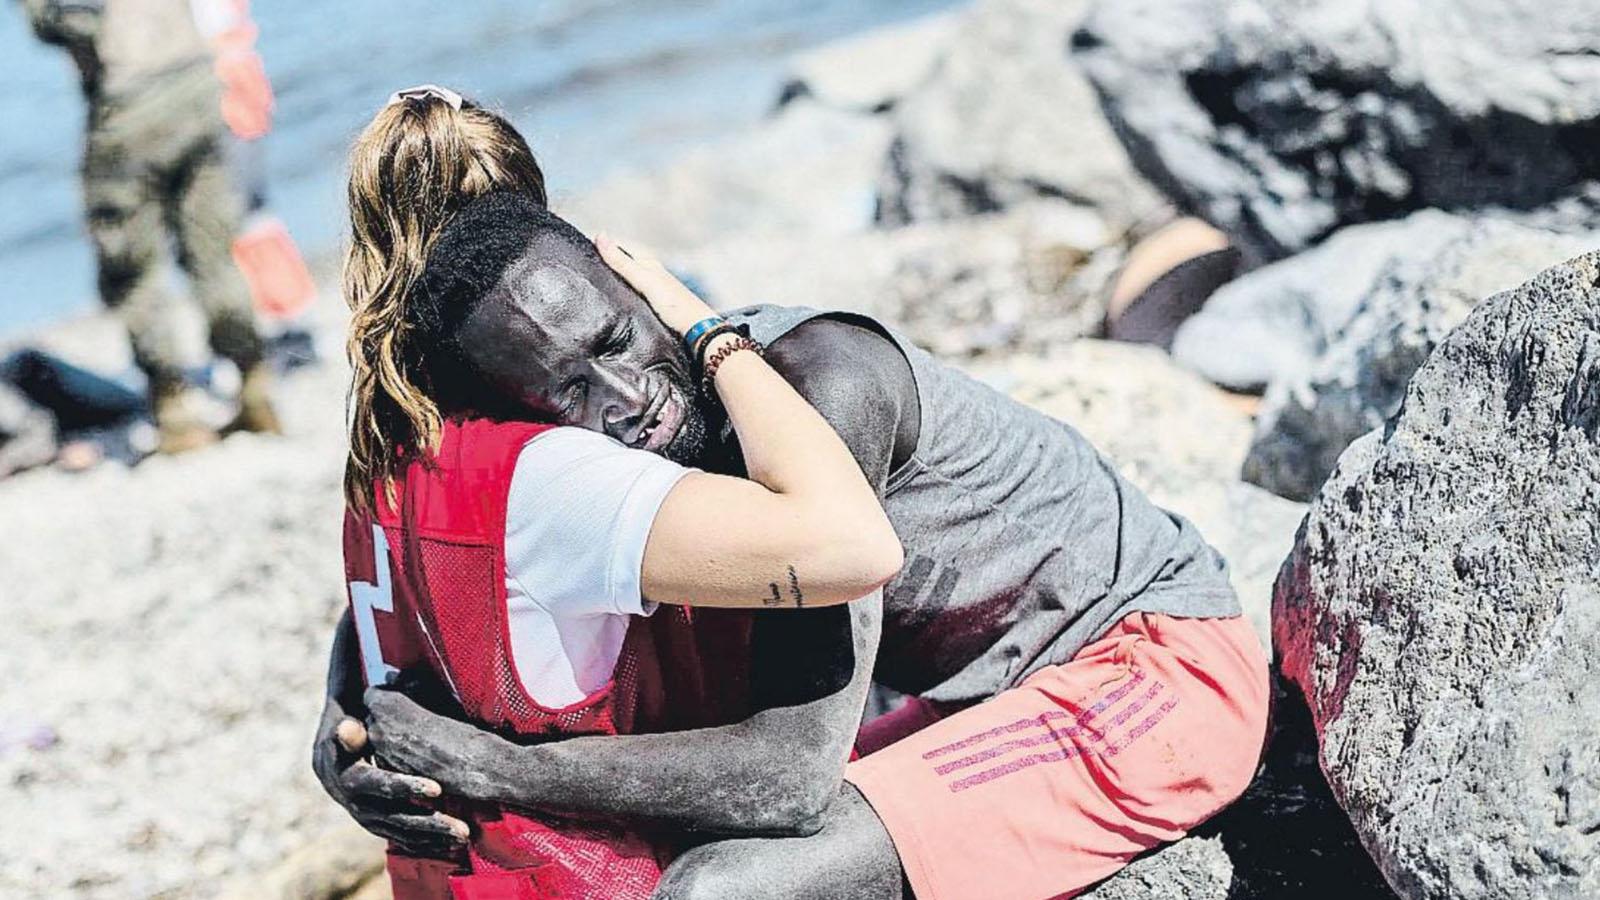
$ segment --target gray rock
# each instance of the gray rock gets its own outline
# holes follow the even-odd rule
[[[952,13],[940,13],[885,27],[818,47],[799,55],[790,63],[788,80],[781,92],[780,107],[800,98],[811,98],[827,107],[857,112],[880,112],[892,107],[897,101],[927,80],[956,32],[957,17]]]
[[[1355,312],[1305,373],[1278,379],[1269,389],[1257,420],[1257,429],[1243,467],[1243,479],[1295,500],[1308,501],[1332,469],[1340,453],[1359,436],[1381,425],[1398,410],[1410,377],[1444,336],[1464,319],[1480,299],[1515,286],[1545,268],[1600,246],[1600,236],[1561,235],[1502,221],[1484,220],[1431,256],[1396,258],[1358,301]]]
[[[714,304],[727,307],[759,302],[844,309],[883,318],[935,353],[952,358],[1063,344],[1097,327],[1104,314],[1102,282],[1111,276],[1121,252],[1105,246],[1110,237],[1104,223],[1090,211],[1061,201],[1036,201],[1002,213],[846,235],[756,236],[723,241],[671,259],[694,277]]]
[[[1550,225],[1592,226],[1597,222],[1600,122],[1600,26],[1592,0],[1104,0],[1073,36],[1073,47],[1141,171],[1178,202],[1231,233],[1254,260],[1267,261],[1304,249],[1342,225],[1397,217],[1421,208],[1517,210]]]
[[[555,209],[588,233],[603,229],[644,246],[663,256],[734,236],[838,234],[865,229],[872,224],[876,180],[892,134],[886,118],[831,109],[812,101],[797,101],[749,131],[689,151],[657,169],[619,173],[582,195],[553,197]]]
[[[1233,877],[1233,866],[1219,838],[1189,837],[1137,859],[1111,877],[1079,895],[1086,900],[1167,900],[1172,897],[1190,900],[1223,900],[1228,897]]]
[[[1400,258],[1429,259],[1468,231],[1471,220],[1428,209],[1396,222],[1368,224],[1342,229],[1317,248],[1249,273],[1219,289],[1199,312],[1178,328],[1172,348],[1174,359],[1219,384],[1238,391],[1261,392],[1269,383],[1305,372],[1338,335],[1376,280]]]
[[[1305,694],[1320,741],[1320,760],[1338,800],[1391,885],[1405,898],[1572,898],[1600,896],[1600,605],[1600,254],[1590,254],[1546,271],[1517,289],[1486,300],[1442,342],[1412,379],[1400,412],[1387,428],[1354,442],[1317,498],[1275,586],[1274,635],[1283,672]]]
[[[1083,0],[983,0],[962,13],[957,35],[929,81],[894,107],[895,139],[880,188],[878,216],[886,224],[949,218],[994,210],[1046,195],[1094,207],[1112,224],[1122,230],[1158,214],[1164,205],[1157,194],[1136,172],[1103,117],[1092,89],[1064,52],[1068,37],[1085,7]]]

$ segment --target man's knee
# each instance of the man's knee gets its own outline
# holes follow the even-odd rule
[[[752,884],[742,873],[744,868],[738,865],[715,845],[708,845],[691,850],[678,858],[668,869],[653,896],[653,900],[744,900],[752,895]]]

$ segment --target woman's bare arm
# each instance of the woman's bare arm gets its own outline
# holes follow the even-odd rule
[[[694,472],[674,486],[656,514],[644,554],[641,576],[644,597],[654,601],[690,605],[736,607],[801,607],[846,603],[870,593],[896,575],[903,560],[902,549],[877,496],[850,451],[826,420],[756,353],[741,350],[725,358],[713,379],[716,391],[740,440],[748,478]],[[680,336],[714,312],[656,261],[633,258],[604,236],[596,242],[603,258],[646,299],[667,326]],[[736,335],[712,337],[708,354],[738,341]]]

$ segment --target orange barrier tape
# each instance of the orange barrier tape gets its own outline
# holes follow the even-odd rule
[[[264,217],[251,224],[232,244],[232,255],[249,286],[255,308],[265,316],[282,319],[294,318],[308,307],[316,295],[316,286],[298,248],[282,222],[274,217]]]

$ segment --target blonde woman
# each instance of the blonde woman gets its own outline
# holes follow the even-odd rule
[[[705,386],[716,394],[738,432],[749,479],[693,470],[593,431],[557,425],[538,409],[495,410],[473,402],[457,348],[498,341],[477,319],[485,294],[448,287],[449,277],[429,276],[436,227],[456,213],[461,196],[493,183],[516,189],[475,203],[505,199],[527,220],[589,245],[533,202],[543,198],[540,179],[524,147],[498,118],[430,87],[429,104],[402,93],[373,127],[380,137],[360,145],[351,176],[354,242],[347,271],[354,370],[345,534],[351,612],[367,685],[386,685],[406,672],[431,674],[472,722],[526,739],[613,733],[704,722],[710,710],[742,711],[733,696],[743,679],[723,685],[682,678],[673,669],[700,637],[686,615],[656,611],[656,601],[729,609],[838,605],[872,593],[900,568],[901,549],[872,489],[844,445],[817,413],[762,360],[759,347],[719,317],[657,264],[631,257],[613,241],[598,240],[589,275],[630,285],[700,360]],[[398,897],[447,897],[449,891],[506,878],[535,882],[563,896],[648,897],[666,859],[665,850],[626,832],[554,826],[491,805],[460,813],[475,826],[466,857],[438,865],[398,847],[390,868]],[[414,135],[396,153],[361,153],[386,141],[388,129]],[[465,184],[468,192],[445,192],[440,185]]]

